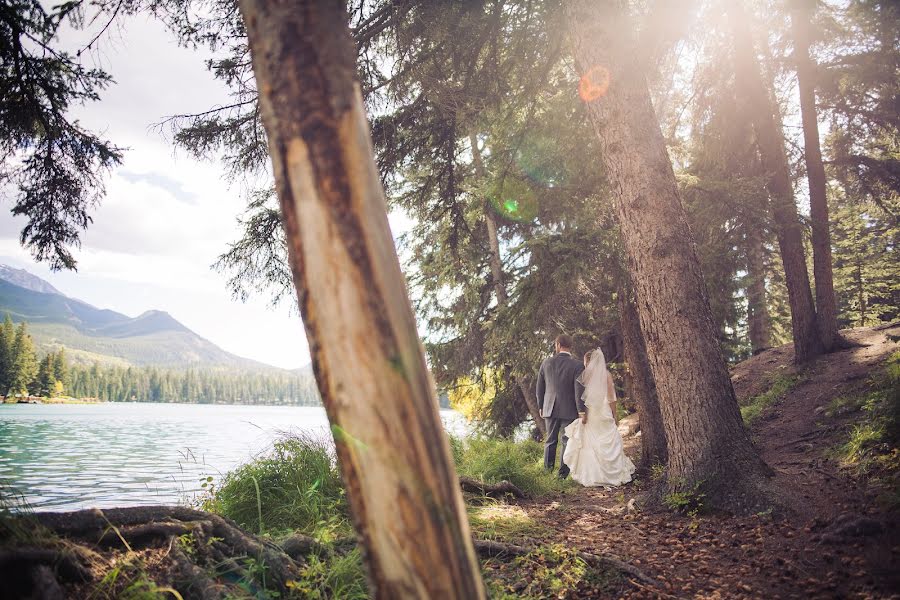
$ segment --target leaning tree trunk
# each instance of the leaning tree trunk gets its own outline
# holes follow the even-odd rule
[[[668,454],[664,427],[655,383],[647,357],[645,343],[641,330],[636,306],[626,285],[621,285],[618,292],[618,307],[623,339],[625,360],[628,371],[629,391],[637,404],[641,436],[641,467],[651,467],[657,464],[666,465],[668,458]]]
[[[803,245],[803,231],[794,199],[789,167],[780,126],[776,118],[778,112],[763,80],[759,62],[756,57],[747,19],[740,0],[730,0],[727,4],[733,31],[736,79],[743,110],[752,124],[763,170],[767,175],[767,189],[769,193],[771,209],[783,264],[790,305],[795,356],[796,362],[805,362],[822,353],[823,349],[816,321],[816,310],[813,302]]]
[[[837,310],[833,279],[831,246],[825,172],[820,147],[815,94],[815,69],[809,54],[811,17],[815,9],[814,0],[793,0],[794,4],[791,15],[794,43],[794,58],[796,65],[804,140],[804,155],[809,189],[812,232],[813,266],[815,284],[816,320],[824,351],[829,352],[839,345],[840,340],[837,321]]]
[[[502,257],[500,251],[497,221],[488,202],[485,198],[484,205],[485,223],[488,235],[489,251],[489,263],[497,304],[502,307],[507,307],[509,298],[505,285]],[[539,406],[531,384],[524,376],[516,374],[515,379],[516,384],[523,395],[523,399],[536,427],[542,436],[546,436],[546,423],[541,415]],[[469,138],[476,175],[481,179],[485,177],[486,173],[478,144],[477,137],[474,133],[470,133]]]
[[[637,54],[630,36],[631,28],[620,0],[570,0],[566,8],[576,64],[584,75],[580,89],[600,144],[600,157],[612,187],[630,273],[638,301],[637,311],[658,393],[669,451],[668,487],[673,491],[702,486],[712,504],[745,509],[757,500],[761,475],[767,472],[744,428],[729,375],[718,344],[717,333],[690,231],[678,194],[675,178],[642,72],[633,63]]]
[[[355,53],[342,3],[325,0],[295,1],[239,0],[245,22],[288,244],[289,256],[318,385],[330,422],[353,519],[363,548],[372,590],[377,598],[483,598],[485,594],[456,474],[387,220],[385,200],[374,161],[356,72]]]

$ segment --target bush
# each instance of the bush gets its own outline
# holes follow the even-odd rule
[[[326,440],[305,436],[292,435],[276,442],[271,453],[241,466],[225,475],[218,487],[204,502],[203,508],[226,516],[244,528],[261,533],[277,533],[299,530],[320,538],[326,538],[340,530],[349,529],[347,518],[348,510],[343,487],[330,446]]]
[[[530,440],[517,442],[513,440],[478,437],[463,441],[459,440],[452,441],[451,446],[459,473],[489,483],[497,483],[504,480],[509,481],[530,495],[536,496],[566,490],[570,485],[567,481],[559,480],[554,473],[547,473],[543,467],[543,448],[540,443]]]

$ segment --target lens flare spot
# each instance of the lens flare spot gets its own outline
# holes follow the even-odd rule
[[[510,177],[505,180],[499,188],[489,195],[492,208],[496,214],[510,220],[518,222],[529,222],[536,218],[538,211],[538,205],[536,195],[526,180]]]
[[[600,66],[595,66],[590,69],[581,77],[578,88],[579,95],[583,101],[590,102],[599,99],[605,95],[610,84],[610,72],[606,67]]]

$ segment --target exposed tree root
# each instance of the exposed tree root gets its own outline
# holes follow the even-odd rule
[[[22,597],[56,600],[64,597],[65,584],[90,584],[100,577],[90,569],[102,561],[96,551],[115,551],[114,556],[136,557],[144,550],[163,552],[162,572],[157,572],[158,583],[172,586],[187,600],[216,600],[229,596],[231,584],[239,581],[251,587],[263,585],[254,576],[252,565],[264,565],[266,588],[287,595],[287,583],[300,577],[300,567],[309,555],[344,554],[356,546],[356,538],[346,538],[326,545],[298,532],[283,540],[279,546],[243,531],[229,520],[216,515],[181,507],[154,506],[118,509],[36,514],[32,519],[58,537],[46,541],[47,547],[18,547],[0,550],[0,576]],[[635,567],[615,557],[578,552],[578,556],[592,567],[616,570],[643,586],[657,587],[657,583]],[[534,551],[537,547],[482,540],[474,540],[475,548],[482,558],[513,557],[522,556]],[[522,491],[512,485],[482,486],[478,481],[477,491],[515,494]]]
[[[223,598],[229,594],[228,584],[239,582],[252,586],[262,586],[252,568],[256,564],[265,570],[265,588],[284,594],[288,592],[287,583],[298,578],[302,555],[289,556],[278,546],[243,531],[229,520],[216,515],[181,507],[152,506],[118,509],[36,514],[33,518],[42,526],[64,539],[79,543],[89,548],[125,550],[128,554],[155,547],[166,549],[167,560],[166,579],[185,599],[194,598],[205,600]],[[75,553],[45,548],[17,548],[0,555],[0,573],[19,563],[30,576],[32,590],[45,589],[51,591],[40,597],[53,597],[52,587],[46,568],[50,568],[54,580],[61,582],[91,580],[90,567]]]
[[[636,567],[617,558],[607,555],[599,555],[578,551],[577,555],[588,564],[596,568],[613,568],[628,577],[636,580],[647,586],[655,587],[659,584]],[[481,558],[510,557],[522,556],[534,551],[536,547],[532,547],[487,540],[474,540],[475,548]]]
[[[466,477],[459,477],[460,485],[463,491],[493,497],[497,497],[512,496],[516,498],[523,498],[527,497],[524,491],[508,481],[502,481],[496,484],[488,484],[472,478]]]

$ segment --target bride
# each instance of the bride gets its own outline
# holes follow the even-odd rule
[[[611,376],[607,370],[603,351],[599,348],[584,357],[586,367],[581,377],[581,382],[585,389],[583,397],[587,411],[564,429],[569,439],[563,458],[573,479],[585,486],[616,486],[629,482],[635,470],[634,463],[624,454],[622,441],[614,415],[616,400],[615,390]]]

